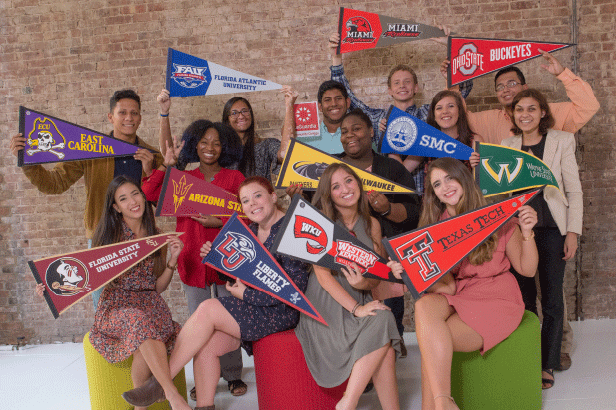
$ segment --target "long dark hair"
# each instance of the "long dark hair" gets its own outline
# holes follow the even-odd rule
[[[241,101],[245,103],[250,111],[251,123],[249,127],[246,131],[246,137],[244,145],[242,157],[239,163],[238,170],[247,177],[255,174],[255,168],[254,147],[258,140],[255,130],[255,120],[252,108],[248,100],[242,97],[233,97],[227,101],[223,109],[222,120],[223,123],[230,126],[229,118],[231,113],[231,108],[236,102]]]
[[[240,138],[234,130],[228,125],[218,122],[214,123],[208,120],[202,119],[195,121],[188,126],[182,135],[182,139],[185,143],[180,153],[176,167],[181,170],[185,169],[188,163],[199,162],[199,158],[197,152],[197,146],[199,142],[210,128],[214,128],[218,133],[222,150],[217,163],[222,167],[227,168],[237,163],[240,159],[242,155],[242,147]]]
[[[458,141],[470,147],[471,147],[474,135],[470,127],[467,114],[466,109],[460,94],[449,90],[445,90],[436,94],[432,100],[428,116],[425,122],[441,131],[441,128],[436,121],[435,116],[435,110],[436,104],[444,98],[449,96],[455,99],[458,110],[458,120],[456,124],[458,129]]]
[[[515,117],[515,107],[522,98],[531,98],[538,102],[540,110],[545,112],[545,114],[540,120],[538,128],[539,135],[543,135],[547,133],[548,129],[554,126],[555,121],[546,98],[540,91],[536,89],[529,88],[519,92],[512,100],[512,107]],[[517,135],[522,134],[522,130],[517,125],[514,118],[512,132]]]

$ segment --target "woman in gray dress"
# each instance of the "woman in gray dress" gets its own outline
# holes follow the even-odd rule
[[[400,338],[393,315],[381,301],[372,299],[370,291],[379,281],[363,278],[358,266],[354,264],[347,269],[343,268],[338,272],[314,265],[314,272],[309,279],[306,296],[330,326],[325,325],[305,315],[301,315],[296,334],[302,346],[308,367],[317,384],[323,387],[332,387],[342,384],[348,377],[348,383],[344,396],[336,406],[336,410],[355,409],[362,393],[370,380],[374,383],[382,408],[386,410],[399,410],[398,390],[395,369],[395,359],[400,351]],[[322,175],[313,202],[325,215],[347,229],[359,239],[379,253],[384,254],[381,244],[381,231],[378,221],[371,217],[361,180],[349,166],[340,163],[330,165]]]

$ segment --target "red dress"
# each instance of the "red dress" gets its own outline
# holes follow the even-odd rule
[[[162,297],[156,290],[156,278],[153,272],[154,258],[150,256],[110,283],[104,290],[101,295],[95,317],[94,323],[89,336],[91,344],[108,362],[113,363],[121,362],[131,356],[145,340],[150,339],[161,341],[165,343],[169,355],[173,347],[176,337],[179,333],[181,328],[179,324],[172,320],[172,315],[166,303]],[[126,224],[122,221],[123,231],[121,241],[136,239],[134,234]]]

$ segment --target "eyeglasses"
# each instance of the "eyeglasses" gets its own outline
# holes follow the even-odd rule
[[[510,89],[520,84],[520,83],[514,80],[510,80],[505,84],[500,84],[494,89],[498,92],[500,92],[504,90],[505,88],[506,87]]]
[[[235,118],[239,116],[241,114],[245,117],[249,117],[250,115],[250,110],[246,108],[245,108],[240,111],[236,111],[236,110],[231,111],[229,116],[233,118]]]

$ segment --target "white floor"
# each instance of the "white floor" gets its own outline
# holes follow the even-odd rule
[[[11,350],[11,346],[0,346],[0,409],[23,409],[80,410],[89,408],[89,398],[82,344],[60,344],[28,346],[17,351]],[[575,337],[573,364],[570,370],[556,373],[556,382],[553,388],[543,393],[543,410],[616,410],[616,320],[588,320],[572,323]],[[406,333],[405,338],[409,353],[408,357],[399,361],[397,368],[401,409],[420,409],[419,351],[414,333]],[[216,408],[223,410],[258,410],[253,360],[245,356],[243,380],[248,384],[248,393],[241,397],[232,397],[228,392],[225,381],[220,382],[216,399]],[[375,391],[362,396],[358,410],[380,409]],[[186,370],[189,387],[193,387],[192,368],[190,364]],[[193,407],[195,402],[189,402]]]

